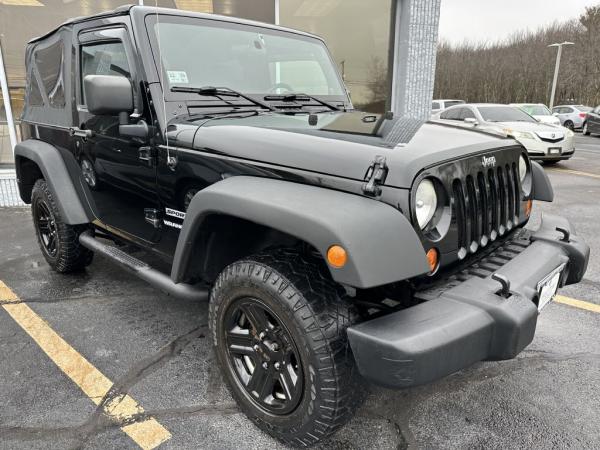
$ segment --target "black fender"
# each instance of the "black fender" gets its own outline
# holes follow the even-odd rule
[[[180,234],[173,262],[171,277],[175,283],[183,281],[192,253],[203,250],[196,247],[199,233],[205,220],[213,214],[230,215],[278,230],[309,243],[325,257],[330,245],[340,245],[347,251],[348,261],[342,269],[329,266],[334,281],[359,288],[370,288],[406,279],[429,272],[429,268],[423,247],[415,231],[406,217],[398,210],[387,204],[360,196],[314,186],[273,179],[243,176],[229,178],[214,184],[196,194],[187,211]]]
[[[36,164],[47,183],[50,190],[56,200],[62,219],[69,225],[85,224],[92,221],[89,215],[76,191],[60,151],[55,147],[43,141],[28,139],[16,145],[15,150],[15,162],[20,195],[25,203],[31,203],[31,190],[37,178],[30,173],[31,167],[24,161],[29,160]]]
[[[542,166],[537,162],[531,161],[532,178],[533,186],[533,199],[541,201],[552,202],[554,198],[554,194],[552,186],[547,174]]]

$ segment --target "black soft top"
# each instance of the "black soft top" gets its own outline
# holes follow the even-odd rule
[[[320,39],[320,37],[313,34],[302,31],[267,23],[238,18],[230,16],[226,16],[208,13],[200,13],[177,9],[134,5],[130,4],[121,6],[115,9],[88,16],[84,16],[72,18],[64,22],[54,29],[43,35],[31,39],[28,43],[34,43],[42,40],[52,35],[62,28],[76,23],[80,23],[101,18],[125,15],[129,15],[132,9],[142,14],[165,14],[189,17],[196,17],[257,26],[283,31],[291,32]]]

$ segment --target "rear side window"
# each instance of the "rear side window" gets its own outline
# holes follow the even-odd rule
[[[27,80],[28,92],[27,103],[31,106],[43,106],[43,97],[36,78],[33,73],[33,68],[30,68],[28,75],[28,82]]]
[[[440,116],[441,119],[452,120],[460,120],[460,115],[463,108],[451,108],[453,109],[445,110]]]
[[[36,50],[34,58],[41,80],[42,84],[41,88],[45,91],[51,106],[57,108],[63,108],[65,104],[64,79],[63,77],[64,57],[62,41],[60,41],[45,48]]]
[[[131,80],[130,69],[127,59],[125,48],[123,42],[115,42],[86,45],[81,47],[81,82],[86,75],[103,75],[124,76]],[[82,89],[82,95],[85,103],[85,94]]]

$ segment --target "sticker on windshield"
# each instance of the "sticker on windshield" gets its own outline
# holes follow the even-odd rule
[[[168,78],[170,83],[175,84],[185,84],[189,83],[187,73],[184,71],[167,71]]]

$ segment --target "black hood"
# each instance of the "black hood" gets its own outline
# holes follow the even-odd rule
[[[317,125],[310,125],[307,114],[288,115],[277,113],[271,113],[241,117],[196,118],[192,116],[176,118],[169,125],[169,144],[227,155],[231,157],[261,162],[356,180],[363,180],[368,168],[378,155],[385,156],[389,170],[385,185],[402,188],[409,188],[417,174],[425,168],[472,154],[482,153],[505,146],[515,145],[514,141],[498,136],[458,127],[404,119],[383,120],[379,115],[361,112],[333,112],[319,114]]]

